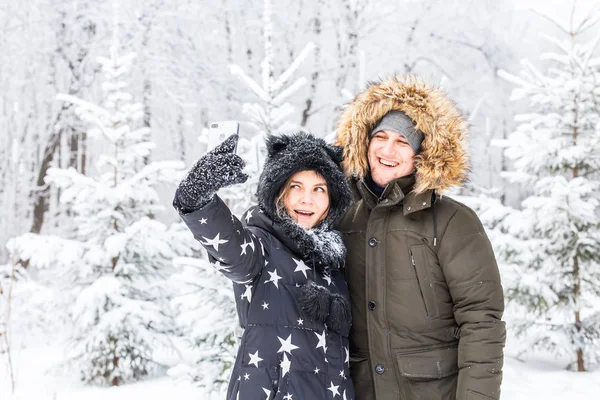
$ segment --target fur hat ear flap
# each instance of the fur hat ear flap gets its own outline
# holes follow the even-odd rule
[[[343,147],[339,146],[329,145],[327,145],[323,147],[325,150],[331,158],[335,163],[340,164],[343,160],[344,156],[343,155]]]
[[[266,139],[266,146],[269,156],[272,156],[280,152],[286,148],[290,142],[290,138],[286,135],[282,136],[273,135],[269,135]]]

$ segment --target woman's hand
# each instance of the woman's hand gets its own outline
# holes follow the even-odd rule
[[[234,152],[239,135],[232,135],[214,149],[200,158],[188,173],[178,186],[173,203],[173,206],[181,213],[188,213],[201,208],[209,202],[217,191],[221,188],[244,182],[248,179],[248,175],[242,172],[245,165],[244,161],[237,155]]]

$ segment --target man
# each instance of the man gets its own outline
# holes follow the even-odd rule
[[[468,126],[454,105],[441,91],[413,78],[394,78],[373,84],[352,101],[341,116],[336,144],[344,146],[344,168],[351,181],[356,200],[338,225],[348,249],[346,269],[353,309],[353,330],[351,334],[351,372],[359,400],[384,400],[499,399],[505,338],[505,327],[501,319],[505,307],[498,269],[490,243],[478,218],[472,210],[460,203],[442,195],[445,190],[462,183],[468,170],[464,139]]]

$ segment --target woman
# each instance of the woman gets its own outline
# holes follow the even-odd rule
[[[342,150],[308,134],[296,134],[287,136],[270,136],[267,140],[268,156],[260,178],[257,192],[259,205],[251,208],[244,215],[245,227],[215,194],[219,188],[246,181],[247,177],[242,171],[244,163],[233,151],[238,138],[233,136],[201,158],[178,187],[173,204],[196,238],[206,249],[216,268],[233,281],[239,321],[244,331],[229,385],[227,399],[276,399],[287,400],[354,399],[354,390],[349,374],[349,358],[348,337],[351,321],[347,287],[341,268],[346,253],[339,233],[332,230],[333,223],[345,212],[351,196],[340,165],[342,158]]]

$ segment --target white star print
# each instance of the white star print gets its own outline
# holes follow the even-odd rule
[[[253,210],[249,210],[245,217],[246,222],[247,224],[252,216],[252,214]]]
[[[247,372],[244,376],[245,380],[249,380],[249,375]]]
[[[207,219],[205,218],[203,218],[199,220],[200,224],[207,224]]]
[[[291,361],[287,358],[287,354],[285,352],[281,363],[282,371],[282,378],[288,373],[291,367]]]
[[[314,371],[315,374],[318,374],[320,370],[320,369],[316,367]]]
[[[248,353],[248,354],[250,358],[249,365],[252,364],[254,364],[258,369],[258,363],[263,360],[263,359],[259,357],[258,353],[258,349],[254,354]]]
[[[217,259],[221,262],[225,262],[224,258],[220,257]]]
[[[330,276],[328,275],[323,275],[324,280],[326,280],[328,284],[328,286],[331,285],[332,281]]]
[[[265,388],[262,388],[267,397],[266,398],[265,400],[269,400],[271,392],[272,391]]]
[[[345,374],[343,370],[341,370],[339,376],[343,378],[344,379],[346,379]]]
[[[331,386],[326,390],[330,390],[332,393],[333,397],[337,396],[335,395],[340,395],[338,390],[339,386],[339,385],[337,386],[333,385],[333,382],[331,382]]]
[[[262,242],[259,238],[259,243],[261,247],[262,256],[264,257],[265,253],[264,251],[264,247]]]
[[[326,331],[323,331],[323,332],[321,335],[316,332],[314,332],[318,339],[318,343],[316,347],[317,350],[320,347],[322,347],[326,353]]]
[[[292,258],[295,263],[296,263],[296,267],[294,271],[295,272],[302,272],[305,277],[306,278],[307,278],[307,274],[306,271],[310,271],[311,268],[307,266],[306,265],[303,261],[300,260],[300,261],[293,258]]]
[[[223,266],[220,261],[216,261],[214,264],[210,264],[218,271],[227,271],[232,267]]]
[[[297,320],[298,324],[299,325],[303,325],[303,319],[299,319]]]
[[[246,249],[250,244],[250,246],[254,252],[254,244],[252,240],[249,241],[251,242],[247,242],[245,238],[244,241],[245,242],[241,245],[242,251],[240,255],[248,254],[246,253]]]
[[[291,356],[291,351],[292,351],[299,348],[299,347],[292,344],[291,342],[292,334],[290,334],[287,339],[283,339],[279,337],[278,338],[281,344],[281,348],[277,351],[277,353],[284,352],[288,352]]]
[[[218,233],[213,239],[209,239],[203,236],[202,237],[206,242],[201,244],[205,246],[213,246],[213,248],[217,251],[219,251],[219,244],[223,244],[228,242],[228,240],[221,240],[220,237],[220,233]]]
[[[344,390],[343,395],[343,400],[347,400],[346,394],[346,390]]]
[[[283,397],[283,400],[293,400],[292,397],[293,395],[288,392],[286,396]]]
[[[348,348],[344,347],[345,352],[346,354],[345,363],[348,363],[349,365],[349,352]]]
[[[279,280],[283,279],[279,276],[278,275],[276,270],[275,268],[273,272],[267,271],[269,273],[270,277],[270,279],[266,281],[265,282],[265,283],[269,282],[273,282],[276,288],[278,288],[278,280]]]
[[[246,289],[245,291],[241,296],[242,301],[245,297],[248,301],[249,302],[251,302],[252,294],[252,285],[245,285],[246,287]]]
[[[265,302],[264,301],[262,305],[263,309],[264,310],[268,309],[269,304]]]

